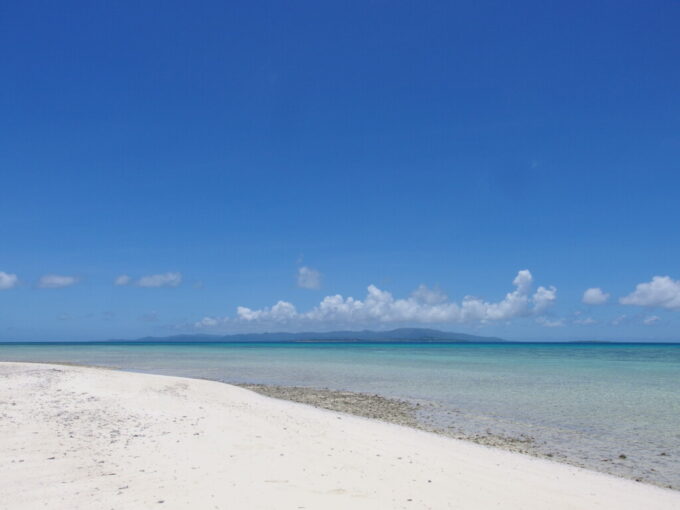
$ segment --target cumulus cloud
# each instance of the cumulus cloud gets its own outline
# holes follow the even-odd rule
[[[216,326],[221,322],[219,320],[211,317],[204,317],[204,318],[194,324],[195,327],[200,328],[208,328]]]
[[[241,319],[248,321],[253,321],[264,320],[278,322],[282,322],[299,316],[294,305],[288,302],[282,301],[278,301],[275,305],[270,308],[266,308],[258,310],[253,310],[249,308],[241,306],[237,307],[237,316]]]
[[[414,300],[431,305],[440,304],[446,302],[449,298],[442,291],[437,288],[433,289],[430,288],[425,285],[421,284],[416,290],[412,292],[411,296]]]
[[[660,319],[660,317],[653,315],[655,316],[650,316],[646,317],[643,319],[643,323],[646,325],[652,325],[659,321]]]
[[[541,285],[533,295],[534,311],[535,313],[539,314],[549,308],[553,304],[556,299],[557,289],[553,286],[546,288]]]
[[[49,274],[41,277],[38,282],[38,287],[44,289],[50,289],[63,288],[71,286],[78,282],[78,278],[72,276]]]
[[[582,298],[582,302],[589,305],[598,305],[603,304],[607,302],[610,296],[610,294],[604,292],[599,288],[588,288],[584,293]]]
[[[7,290],[12,288],[18,285],[18,278],[16,274],[11,274],[0,271],[0,290]]]
[[[168,272],[168,273],[149,275],[141,277],[136,283],[137,286],[149,288],[166,287],[176,287],[180,285],[182,281],[182,275],[178,272]]]
[[[207,317],[194,324],[198,328],[237,323],[260,323],[276,325],[296,325],[313,324],[336,325],[358,325],[398,323],[453,323],[501,321],[521,317],[541,315],[555,300],[557,290],[553,287],[540,287],[532,294],[533,277],[528,270],[521,270],[513,281],[515,290],[508,293],[499,302],[489,302],[477,297],[467,296],[459,303],[451,302],[441,291],[420,285],[408,298],[395,298],[392,294],[373,285],[368,286],[366,296],[362,299],[337,295],[326,296],[318,305],[305,312],[299,312],[292,303],[280,301],[271,307],[256,309],[238,306],[235,318],[221,318]]]
[[[303,266],[298,269],[297,279],[297,283],[298,287],[308,289],[319,289],[321,285],[321,274],[318,270],[305,266]]]
[[[120,275],[114,279],[114,285],[119,286],[123,286],[128,285],[131,283],[132,279],[130,276],[123,274],[125,275]]]
[[[680,280],[674,280],[667,276],[654,276],[650,282],[642,283],[638,284],[633,292],[619,300],[621,304],[651,307],[658,307],[670,309],[680,309]]]

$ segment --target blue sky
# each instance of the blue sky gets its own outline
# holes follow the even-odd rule
[[[199,2],[16,2],[3,4],[0,20],[0,340],[81,340],[201,332],[390,328],[412,324],[517,339],[599,339],[680,340],[680,16],[680,2],[651,2]]]

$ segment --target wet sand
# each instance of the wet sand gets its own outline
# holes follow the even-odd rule
[[[496,434],[489,431],[474,433],[466,433],[454,427],[440,427],[436,420],[431,419],[433,403],[425,401],[416,402],[402,399],[389,398],[376,394],[370,394],[321,388],[254,384],[236,384],[242,387],[269,397],[288,400],[326,409],[410,427],[474,443],[573,465],[667,488],[679,489],[680,484],[673,484],[650,473],[646,476],[640,474],[634,463],[634,459],[629,459],[625,453],[625,445],[621,446],[621,453],[617,453],[605,458],[593,458],[591,462],[580,461],[577,457],[557,451],[549,445],[539,442],[529,434],[508,435]],[[662,454],[663,459],[671,459],[668,455]],[[455,424],[455,416],[451,419]]]

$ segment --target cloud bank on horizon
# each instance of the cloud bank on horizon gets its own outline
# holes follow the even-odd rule
[[[516,319],[529,319],[539,326],[554,328],[572,324],[577,326],[616,325],[636,323],[653,326],[664,322],[664,317],[655,314],[619,315],[610,320],[594,319],[586,312],[594,308],[574,311],[571,316],[557,313],[551,310],[557,299],[557,288],[551,285],[535,287],[533,275],[528,269],[519,270],[513,281],[514,288],[498,301],[490,301],[469,294],[459,301],[453,301],[439,289],[421,285],[407,297],[399,298],[373,284],[369,285],[364,298],[345,297],[339,294],[328,295],[310,309],[301,312],[292,302],[280,300],[270,307],[256,308],[237,306],[235,314],[230,316],[205,316],[199,320],[176,326],[181,329],[221,330],[282,328],[292,329],[312,326],[322,328],[420,324],[425,325],[509,323]],[[650,281],[638,283],[632,292],[613,300],[611,294],[598,287],[587,288],[582,294],[581,302],[589,307],[617,306],[634,307],[664,311],[680,311],[680,281],[667,276],[653,276]],[[114,287],[166,288],[175,289],[183,283],[183,275],[179,272],[167,272],[141,276],[135,279],[127,274],[118,275],[112,282]],[[31,286],[35,289],[64,289],[82,282],[79,277],[59,274],[44,274]],[[296,271],[296,283],[299,288],[315,290],[321,287],[322,272],[303,265]],[[25,286],[17,274],[0,271],[0,291],[10,291]],[[143,315],[147,323],[153,315]],[[154,320],[159,316],[154,312]]]
[[[473,296],[466,296],[460,303],[452,302],[440,291],[421,285],[408,298],[396,298],[389,292],[382,290],[373,284],[369,285],[364,299],[346,298],[339,294],[326,296],[318,305],[305,312],[299,312],[291,302],[279,301],[274,306],[258,309],[238,306],[235,317],[205,317],[193,325],[197,328],[207,328],[245,323],[267,325],[300,326],[311,324],[335,325],[355,325],[412,323],[435,324],[503,321],[519,317],[540,316],[556,301],[557,288],[540,286],[532,293],[533,279],[530,270],[520,270],[513,281],[515,289],[498,302],[489,302]]]
[[[582,317],[578,311],[573,318],[551,316],[549,310],[558,298],[556,286],[539,286],[533,291],[534,280],[530,271],[525,269],[518,272],[513,282],[515,290],[508,292],[502,300],[493,303],[470,295],[464,297],[461,302],[452,302],[442,291],[421,285],[406,298],[395,298],[390,292],[383,290],[372,284],[367,287],[367,294],[362,300],[337,294],[324,297],[319,304],[307,311],[298,311],[293,303],[281,300],[272,306],[256,309],[238,305],[235,316],[206,316],[191,325],[197,329],[218,329],[248,325],[264,327],[299,327],[312,326],[339,327],[365,326],[387,324],[459,324],[472,323],[482,324],[505,321],[521,318],[533,318],[536,324],[550,328],[561,327],[569,323],[579,326],[591,326],[601,323],[591,317]],[[680,311],[680,280],[676,281],[668,276],[654,276],[650,282],[638,284],[633,292],[619,299],[619,304],[651,308],[661,308]],[[585,305],[598,306],[609,303],[611,295],[596,286],[584,291],[581,301]],[[643,325],[655,325],[662,319],[658,316],[652,315],[640,319]],[[631,318],[627,315],[620,315],[609,324],[616,326]]]

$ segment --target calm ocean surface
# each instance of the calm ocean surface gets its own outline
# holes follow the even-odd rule
[[[422,420],[462,436],[490,434],[509,438],[530,439],[531,451],[600,470],[680,488],[680,344],[375,344],[341,343],[101,344],[0,344],[0,361],[55,361],[110,366],[134,371],[208,378],[228,382],[270,384],[353,390],[418,401],[422,404]]]

